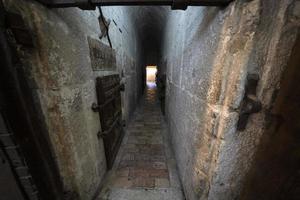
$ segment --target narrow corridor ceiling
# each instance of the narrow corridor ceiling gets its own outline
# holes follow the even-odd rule
[[[144,50],[145,55],[152,57],[152,62],[147,64],[154,64],[156,63],[155,59],[153,62],[153,56],[155,57],[160,50],[163,43],[164,34],[168,16],[170,8],[166,6],[136,6],[128,8],[131,14],[131,18],[136,28],[136,32]]]
[[[163,32],[165,25],[168,13],[168,7],[148,6],[140,6],[138,7],[131,7],[132,13],[132,20],[134,20],[134,23],[137,28],[137,33],[139,34],[142,41],[143,42],[148,39],[151,38],[151,43],[156,42],[160,42],[161,39],[163,35]]]

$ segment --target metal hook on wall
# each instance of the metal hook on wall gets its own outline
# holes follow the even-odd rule
[[[99,19],[98,17],[100,28],[101,30],[101,36],[99,38],[101,39],[106,36],[107,36],[108,41],[111,48],[112,48],[112,45],[109,34],[109,30],[110,20],[106,20],[106,19],[103,14],[101,7],[102,6],[98,6],[98,7],[100,14]],[[103,26],[104,26],[104,30],[102,29],[101,28]]]

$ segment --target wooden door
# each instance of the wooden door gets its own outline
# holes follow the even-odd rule
[[[108,75],[110,76],[97,77],[96,82],[96,86],[98,105],[98,109],[100,117],[101,129],[98,135],[99,137],[103,138],[106,158],[107,164],[108,169],[111,169],[117,153],[119,149],[124,133],[122,125],[121,95],[120,91],[121,87],[119,75]]]
[[[22,159],[14,149],[13,150],[14,145],[12,137],[13,135],[9,132],[6,124],[4,123],[7,121],[4,117],[1,107],[1,102],[0,105],[0,173],[0,200],[21,200],[28,199],[26,192],[22,186],[21,180],[19,176],[20,166],[16,165],[21,165],[22,169],[28,170],[20,164]]]

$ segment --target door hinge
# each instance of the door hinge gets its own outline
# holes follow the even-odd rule
[[[100,138],[105,138],[108,134],[109,132],[108,131],[104,131],[104,132],[99,131],[97,134],[97,137]]]
[[[120,91],[124,92],[125,90],[125,84],[123,82],[120,86]]]
[[[100,106],[96,103],[92,103],[92,104],[91,108],[93,112],[99,112],[100,108]]]

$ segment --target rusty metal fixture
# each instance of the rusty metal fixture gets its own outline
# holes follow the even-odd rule
[[[143,5],[147,6],[151,5],[164,6],[172,6],[172,9],[179,9],[184,10],[189,6],[222,6],[220,7],[226,6],[231,2],[234,0],[36,0],[50,7],[60,8],[65,7],[78,7],[85,10],[95,9],[97,5],[98,6],[133,6],[138,5],[143,6]]]
[[[119,125],[120,121],[120,118],[116,118],[115,120],[111,125],[108,130],[104,131],[99,131],[97,134],[98,138],[103,138],[109,136],[110,133],[114,130],[117,125]]]
[[[96,84],[97,104],[93,104],[92,109],[99,112],[99,116],[101,128],[101,131],[97,133],[98,138],[102,138],[104,146],[107,164],[108,169],[111,169],[117,153],[120,147],[124,134],[122,123],[122,112],[121,97],[120,86],[121,88],[120,78],[118,74],[113,74],[115,75],[111,75],[99,77],[96,78]]]
[[[97,103],[93,103],[91,107],[91,108],[93,111],[94,112],[99,112],[100,107],[99,106]]]
[[[126,121],[124,120],[122,120],[122,126],[125,127],[126,127]]]
[[[125,84],[123,82],[120,86],[120,91],[124,92],[125,90]]]
[[[101,31],[102,35],[98,38],[101,39],[103,39],[101,38],[107,36],[108,41],[111,48],[112,48],[112,44],[110,39],[109,30],[110,21],[109,19],[107,20],[104,16],[102,11],[101,6],[98,6],[98,7],[100,14],[99,19],[98,17],[100,28],[104,26],[104,30],[103,27]]]
[[[245,95],[242,103],[240,108],[239,121],[238,119],[237,129],[238,131],[242,131],[245,130],[246,126],[247,126],[248,120],[251,114],[257,113],[262,110],[262,105],[261,103],[256,96],[256,90],[258,83],[259,79],[258,75],[254,74],[250,74],[247,78],[247,81],[245,89]]]

